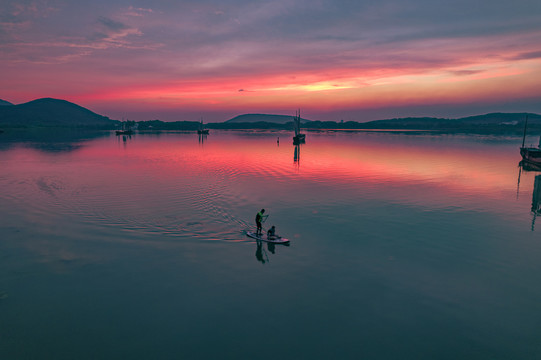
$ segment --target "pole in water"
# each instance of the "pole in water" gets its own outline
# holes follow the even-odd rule
[[[522,148],[524,147],[525,143],[526,132],[528,120],[528,114],[526,117],[524,131],[523,135]]]

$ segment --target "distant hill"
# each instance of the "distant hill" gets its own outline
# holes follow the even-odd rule
[[[527,116],[530,124],[541,124],[541,115],[528,113],[488,113],[490,114],[472,116],[454,119],[429,117],[415,117],[388,119],[365,122],[361,122],[349,121],[345,123],[338,123],[331,121],[314,121],[301,119],[306,128],[313,128],[333,126],[333,124],[342,124],[338,127],[353,128],[411,128],[416,127],[420,129],[445,128],[450,128],[478,126],[500,126],[523,124]],[[248,124],[263,123],[281,125],[293,122],[293,116],[281,115],[259,114],[243,114],[235,117],[224,122],[224,124]]]
[[[510,125],[522,122],[523,124],[528,115],[528,122],[535,123],[541,122],[541,115],[530,113],[491,113],[489,114],[481,115],[465,117],[458,120],[466,123],[477,124],[505,124]]]
[[[492,113],[488,114],[472,116],[454,119],[427,117],[420,117],[400,118],[362,122],[349,121],[345,122],[325,121],[313,121],[305,119],[301,119],[304,129],[320,130],[329,129],[391,129],[472,132],[517,133],[523,131],[525,120],[528,116],[528,128],[541,129],[541,115],[529,113]],[[0,100],[0,127],[4,128],[15,127],[78,127],[109,129],[115,128],[119,122],[93,112],[76,104],[63,100],[48,98],[43,98],[25,103],[16,105],[4,100]],[[210,123],[205,125],[211,129],[269,129],[292,130],[294,116],[284,115],[258,114],[243,114],[221,123]],[[171,122],[153,121],[139,122],[139,129],[175,129],[194,130],[198,128],[198,122]]]
[[[243,114],[245,115],[240,115],[233,118],[229,120],[225,121],[225,123],[254,123],[261,122],[279,124],[285,124],[289,122],[293,122],[294,116],[282,115],[258,114]],[[302,124],[311,120],[301,119]]]
[[[422,129],[443,129],[476,128],[500,126],[508,127],[523,124],[527,115],[529,124],[541,124],[541,115],[526,113],[492,113],[488,114],[472,116],[455,119],[425,117],[415,118],[404,118],[381,120],[372,121],[358,124],[366,128],[382,128],[409,129],[413,128]]]
[[[468,133],[474,133],[515,134],[523,132],[525,120],[528,115],[528,129],[541,129],[541,115],[530,113],[488,113],[490,114],[472,116],[454,119],[429,117],[414,117],[379,120],[364,122],[348,121],[344,122],[326,121],[314,121],[303,119],[302,128],[306,130],[364,130],[380,129],[385,130],[421,130]],[[213,129],[258,129],[293,130],[292,121],[294,117],[281,115],[248,114],[241,115],[222,123],[208,123],[207,127]]]
[[[90,127],[113,127],[117,122],[107,117],[97,114],[85,108],[70,102],[63,100],[48,98],[43,98],[21,104],[9,106],[0,106],[0,125],[4,126],[19,127],[39,126],[52,127],[73,127],[77,126]]]

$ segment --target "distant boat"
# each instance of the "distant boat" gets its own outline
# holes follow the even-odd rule
[[[197,130],[198,134],[203,135],[208,135],[209,133],[209,129],[205,129],[202,118],[200,120],[199,129]]]
[[[128,125],[128,120],[125,121],[127,122],[122,121],[122,128],[121,130],[117,130],[115,131],[116,135],[131,135],[134,133],[133,128]]]
[[[525,147],[525,139],[527,131],[528,115],[526,118],[523,137],[522,145],[520,148],[520,153],[524,162],[536,165],[541,165],[541,136],[539,142],[538,147]]]
[[[300,108],[296,113],[295,117],[294,118],[294,127],[295,135],[293,138],[293,143],[296,145],[300,144],[305,142],[306,135],[300,132],[301,123],[300,112]]]
[[[118,130],[116,131],[116,135],[131,135],[133,134],[133,130],[129,129],[130,130]]]

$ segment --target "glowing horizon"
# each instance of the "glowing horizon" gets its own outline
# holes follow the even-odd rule
[[[302,1],[255,3],[239,0],[225,4],[209,1],[201,4],[153,2],[151,8],[138,8],[125,1],[78,4],[56,2],[10,1],[6,5],[0,21],[1,66],[5,71],[0,99],[21,103],[44,97],[65,99],[112,118],[130,117],[134,119],[191,120],[198,113],[210,121],[223,121],[235,115],[252,112],[290,114],[300,107],[306,117],[311,119],[368,121],[386,117],[427,116],[457,117],[498,111],[519,112],[541,112],[541,47],[537,42],[541,36],[540,5],[535,1],[522,0],[509,7],[507,2],[483,1],[466,15],[460,2],[443,10],[426,0],[409,0],[399,6],[385,1],[378,5],[334,2],[313,4]]]

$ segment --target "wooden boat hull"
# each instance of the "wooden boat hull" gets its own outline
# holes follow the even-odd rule
[[[117,130],[116,133],[116,135],[132,135],[133,133],[133,131],[131,130]]]
[[[523,159],[523,161],[534,164],[539,165],[541,165],[541,149],[539,148],[527,147],[521,147],[520,149],[520,153]]]
[[[530,171],[541,172],[541,164],[535,164],[537,163],[528,162],[523,160],[519,162],[519,166],[522,170],[526,171]]]
[[[298,144],[305,143],[305,134],[298,134],[293,137],[293,142],[294,144]]]

